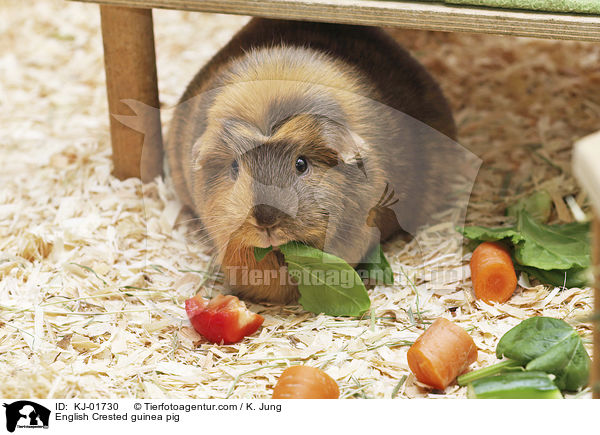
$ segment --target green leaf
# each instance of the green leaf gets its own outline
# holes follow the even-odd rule
[[[518,263],[527,266],[532,266],[543,270],[579,268],[587,268],[591,262],[591,257],[589,237],[589,223],[578,223],[562,225],[546,225],[535,222],[526,212],[521,212],[518,217],[516,230],[520,233],[524,240],[518,244],[515,250],[515,258]]]
[[[508,207],[506,211],[507,215],[517,218],[520,211],[525,211],[530,214],[533,219],[540,222],[547,222],[551,214],[553,202],[549,194],[545,191],[538,191],[527,197],[521,199],[514,204]]]
[[[556,375],[555,383],[559,389],[564,390],[575,391],[584,386],[588,383],[589,370],[590,366],[590,359],[584,347],[581,339],[576,331],[572,331],[571,335],[562,341],[553,346],[545,353],[527,364],[526,370],[530,371],[543,371]]]
[[[267,254],[273,250],[272,246],[265,248],[254,247],[254,255],[257,262],[260,262]]]
[[[545,352],[557,342],[569,336],[573,330],[570,325],[562,320],[548,317],[534,317],[525,320],[505,333],[498,343],[496,351],[496,355],[499,360],[504,356],[518,361],[523,364],[527,363]]]
[[[360,271],[360,276],[362,276],[363,271],[370,281],[377,285],[392,285],[394,282],[394,278],[393,271],[388,261],[385,256],[382,248],[379,243],[375,248],[373,248],[356,268],[357,271]]]
[[[560,389],[575,390],[587,385],[589,373],[590,359],[577,332],[568,324],[562,320],[546,317],[535,317],[525,320],[507,332],[499,341],[496,352],[498,358],[506,357],[517,361],[526,366],[526,370],[541,370],[556,375],[555,383]]]
[[[476,240],[481,242],[492,241],[498,241],[506,239],[509,239],[516,244],[524,239],[515,231],[514,227],[498,228],[490,228],[478,226],[469,226],[471,227],[458,228],[458,231],[462,233],[466,237],[472,240]]]
[[[354,269],[342,259],[314,248],[295,242],[290,242],[278,248],[283,252],[289,273],[297,281],[300,294],[299,302],[307,311],[337,316],[360,316],[370,308],[370,300],[364,284]]]
[[[561,399],[563,398],[559,390],[546,373],[537,371],[529,372],[509,372],[502,374],[488,377],[474,381],[469,384],[467,394],[468,398],[473,399]]]

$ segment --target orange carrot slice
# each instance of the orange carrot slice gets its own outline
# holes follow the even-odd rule
[[[504,247],[498,243],[488,242],[484,242],[477,247],[473,253],[470,263],[471,275],[475,296],[485,302],[497,302],[501,303],[507,301],[513,294],[517,286],[517,279],[513,263],[510,255]]]
[[[466,331],[445,318],[438,318],[415,342],[409,349],[407,356],[409,367],[419,381],[442,391],[469,367],[477,358],[477,349],[473,340]]]
[[[321,370],[313,367],[299,365],[290,367],[282,373],[274,389],[272,399],[337,399],[339,396],[339,389],[337,383],[331,377]]]

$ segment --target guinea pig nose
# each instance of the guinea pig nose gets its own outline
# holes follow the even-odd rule
[[[252,215],[258,226],[268,228],[273,226],[278,223],[281,215],[281,211],[276,208],[269,205],[264,204],[260,204],[253,207],[252,211]]]

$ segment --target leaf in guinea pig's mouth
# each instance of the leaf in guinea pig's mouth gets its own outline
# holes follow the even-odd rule
[[[279,247],[285,258],[290,276],[297,282],[300,295],[299,302],[305,310],[318,314],[322,313],[334,316],[360,316],[370,308],[370,300],[364,284],[357,272],[343,259],[315,248],[296,242],[289,242]],[[260,262],[273,247],[267,248],[255,248],[254,251],[256,260]]]
[[[254,255],[257,262],[263,261],[262,260],[267,254],[273,250],[273,246],[270,246],[266,248],[254,247]]]

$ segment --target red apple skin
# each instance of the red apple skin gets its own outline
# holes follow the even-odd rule
[[[233,295],[219,295],[210,300],[204,299],[199,294],[185,301],[185,309],[194,329],[212,343],[223,344],[231,344],[239,342],[245,337],[257,331],[264,321],[262,316],[248,310],[243,302]]]

